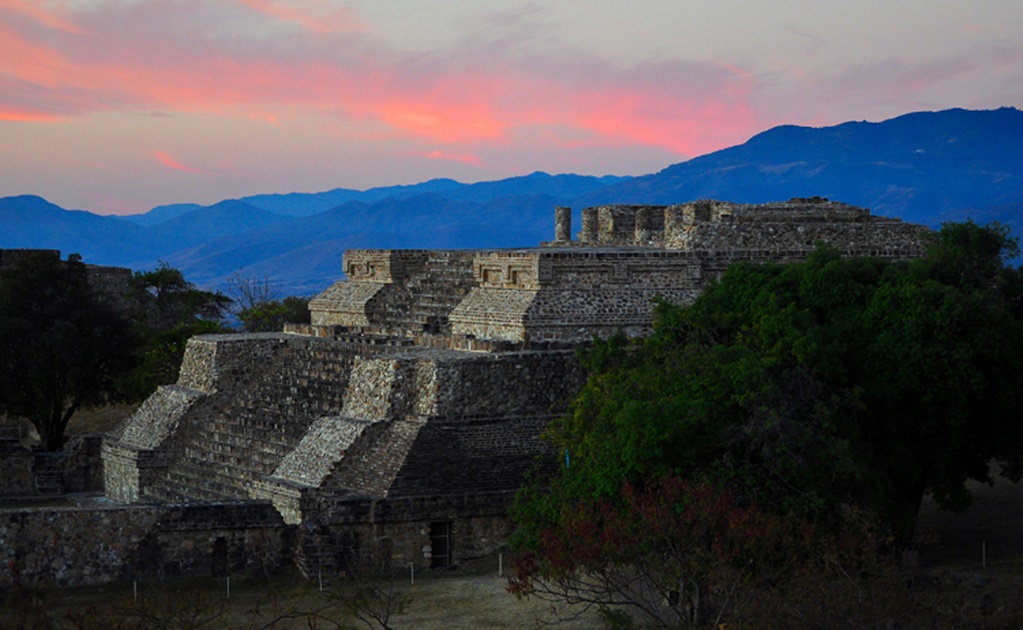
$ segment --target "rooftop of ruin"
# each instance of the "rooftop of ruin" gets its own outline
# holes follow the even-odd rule
[[[801,260],[819,243],[828,243],[846,254],[901,259],[921,255],[920,235],[926,228],[890,218],[874,216],[866,209],[817,197],[762,204],[738,204],[706,200],[674,205],[605,205],[582,209],[580,230],[573,239],[572,208],[556,207],[554,239],[532,248],[495,250],[347,250],[342,259],[346,276],[311,301],[312,325],[302,331],[320,336],[374,337],[389,342],[489,351],[578,344],[620,329],[635,336],[651,330],[653,300],[657,296],[684,303],[690,302],[707,282],[720,276],[729,265],[739,260],[786,262]]]

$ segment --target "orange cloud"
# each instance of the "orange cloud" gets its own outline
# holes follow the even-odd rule
[[[61,120],[60,116],[50,114],[50,115],[35,111],[19,111],[12,108],[8,108],[0,107],[0,121],[19,122],[55,122]]]
[[[396,101],[383,101],[369,106],[377,118],[390,125],[443,144],[454,144],[463,142],[494,141],[500,140],[507,125],[497,118],[484,103],[473,104],[451,104],[438,99],[426,106],[410,106],[404,98]]]
[[[162,165],[170,169],[193,174],[200,174],[203,172],[196,168],[186,165],[182,163],[172,156],[165,152],[160,150],[156,150],[151,153]]]
[[[248,116],[249,120],[274,125],[279,125],[280,123],[279,117],[275,114],[262,112],[251,112]]]

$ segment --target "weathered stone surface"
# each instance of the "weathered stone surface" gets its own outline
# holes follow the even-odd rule
[[[210,576],[213,572],[219,547],[223,550],[223,569],[227,574],[246,575],[277,569],[285,558],[281,517],[266,501],[228,504],[200,503],[185,505],[156,505],[73,508],[48,508],[0,510],[0,587],[16,585],[28,588],[43,586],[76,586],[140,579],[187,576]]]
[[[293,561],[304,570],[340,571],[367,553],[423,568],[497,549],[508,530],[506,511],[528,468],[548,453],[539,437],[547,424],[565,410],[585,378],[573,348],[620,329],[633,336],[650,331],[655,297],[685,303],[739,260],[787,262],[804,258],[821,239],[849,254],[905,258],[921,254],[921,227],[872,216],[864,209],[814,199],[750,206],[707,201],[671,206],[603,206],[584,210],[579,241],[570,240],[571,214],[558,208],[555,242],[533,249],[484,251],[357,250],[344,253],[346,278],[311,301],[312,323],[281,334],[203,336],[190,340],[177,386],[163,388],[130,419],[121,438],[103,446],[108,496],[127,502],[265,501],[282,519],[270,536],[295,536]],[[440,559],[431,550],[450,543],[451,556]],[[220,527],[213,519],[201,526]]]

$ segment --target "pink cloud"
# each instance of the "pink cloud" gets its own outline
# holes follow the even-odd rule
[[[297,10],[282,3],[269,0],[240,0],[241,3],[258,12],[273,19],[298,24],[310,32],[321,34],[335,33],[349,31],[362,31],[367,28],[358,20],[353,11],[347,8],[335,9],[328,8],[321,2],[314,7],[323,15],[319,17],[315,15]]]
[[[0,121],[17,122],[57,122],[63,118],[60,116],[32,110],[21,110],[8,106],[0,106]]]
[[[238,36],[222,40],[193,27],[203,16],[180,13],[184,8],[197,13],[204,4],[153,3],[107,6],[75,17],[86,33],[54,39],[36,37],[31,28],[3,39],[0,71],[19,77],[21,84],[0,96],[0,112],[17,111],[19,119],[74,117],[95,112],[153,110],[262,117],[279,106],[345,118],[378,121],[398,134],[446,146],[486,143],[501,147],[531,128],[546,128],[545,141],[559,146],[634,143],[665,148],[681,155],[692,155],[740,138],[757,127],[748,99],[756,81],[741,68],[715,62],[658,63],[617,70],[600,61],[583,59],[569,50],[552,58],[509,57],[509,40],[457,42],[448,56],[412,57],[387,48],[357,28],[358,19],[347,14],[323,22],[269,0],[240,0],[253,13],[300,25],[325,37],[323,41],[290,42],[300,53],[280,54],[240,28]]]
[[[156,150],[152,152],[153,157],[162,165],[170,169],[193,174],[202,174],[201,170],[184,164],[172,156],[165,152],[160,150]]]
[[[4,75],[25,83],[59,91],[63,79],[68,73],[68,64],[64,57],[57,51],[44,45],[36,44],[12,27],[0,22],[0,80],[4,80]]]
[[[48,11],[37,2],[31,2],[24,0],[0,0],[0,11],[6,11],[11,14],[25,16],[47,27],[71,33],[81,33],[80,29],[69,21],[64,19],[52,11]]]
[[[483,162],[479,156],[471,153],[460,153],[456,154],[439,150],[435,150],[431,152],[422,153],[423,156],[433,160],[439,160],[450,161],[475,166],[482,166]]]

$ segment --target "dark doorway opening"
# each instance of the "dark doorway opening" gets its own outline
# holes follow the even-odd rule
[[[213,544],[211,558],[211,575],[214,577],[223,577],[227,575],[227,541],[222,537],[217,537]]]
[[[445,568],[451,566],[452,562],[452,546],[451,541],[452,521],[432,522],[430,528],[431,560],[431,568]]]

